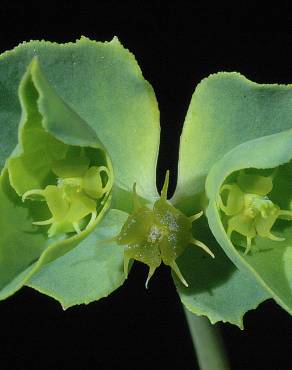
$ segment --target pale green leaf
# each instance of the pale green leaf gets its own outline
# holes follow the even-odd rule
[[[107,296],[113,291],[123,284],[125,277],[123,268],[124,252],[124,248],[113,241],[105,242],[118,234],[128,215],[122,211],[114,210],[110,210],[98,227],[72,251],[54,261],[47,264],[36,274],[32,277],[27,285],[58,300],[62,304],[63,308],[67,308],[73,305],[91,302]]]
[[[41,202],[26,200],[24,204],[20,196],[28,190],[41,189],[47,185],[52,185],[56,186],[58,181],[51,171],[54,160],[62,159],[66,151],[78,149],[80,151],[79,145],[89,152],[90,159],[99,161],[104,166],[110,165],[107,155],[93,130],[73,111],[59,98],[42,73],[36,59],[29,66],[20,84],[19,94],[22,106],[22,117],[19,127],[19,143],[8,160],[0,178],[0,227],[1,231],[0,246],[0,295],[2,299],[12,294],[24,284],[30,276],[41,268],[45,264],[63,255],[72,249],[93,230],[108,208],[110,199],[108,194],[97,204],[98,214],[95,220],[79,234],[60,235],[53,238],[48,238],[47,227],[33,225],[34,221],[46,220],[48,216],[48,209],[45,202]],[[55,116],[54,110],[49,108],[53,101],[58,109],[58,116]]]
[[[292,223],[289,219],[277,221],[273,228],[273,233],[279,237],[284,237],[285,241],[276,241],[260,237],[255,237],[250,253],[244,254],[245,249],[239,245],[234,246],[226,234],[222,221],[222,215],[219,210],[218,200],[221,186],[228,176],[240,170],[249,168],[258,169],[272,169],[279,168],[275,175],[272,192],[268,196],[270,200],[274,202],[282,209],[291,211],[292,192],[291,188],[292,174],[291,160],[292,156],[292,129],[280,133],[249,141],[238,146],[214,165],[208,176],[206,185],[207,195],[210,200],[207,210],[207,215],[210,227],[214,235],[228,256],[240,270],[252,278],[256,278],[262,286],[283,308],[292,314],[292,267],[291,263],[292,249]]]
[[[178,171],[178,181],[176,190],[173,200],[175,204],[181,203],[184,208],[191,208],[190,204],[200,204],[203,200],[196,198],[194,202],[194,196],[198,197],[200,193],[204,192],[204,187],[206,176],[214,163],[233,148],[241,143],[259,137],[275,133],[292,127],[292,86],[260,84],[254,83],[238,73],[221,72],[210,76],[202,80],[194,92],[186,117],[180,141],[180,147]]]
[[[138,193],[146,199],[153,200],[157,195],[155,176],[159,139],[159,113],[154,93],[149,83],[145,81],[133,55],[121,45],[117,38],[105,43],[92,41],[84,37],[74,43],[60,44],[42,41],[33,41],[21,44],[11,51],[6,52],[0,56],[0,125],[1,129],[0,144],[0,167],[4,162],[17,143],[17,129],[21,111],[17,93],[20,80],[33,57],[37,56],[46,77],[59,96],[85,121],[93,128],[97,135],[108,151],[113,164],[115,175],[115,185],[117,189],[114,194],[118,194],[117,204],[123,204],[122,198],[127,196],[136,181]]]
[[[208,317],[213,324],[219,321],[228,322],[243,328],[243,317],[246,312],[257,307],[260,303],[269,298],[269,293],[266,292],[255,279],[237,269],[235,265],[231,262],[208,229],[205,218],[199,222],[194,223],[193,233],[196,237],[204,242],[211,249],[215,256],[214,260],[198,247],[193,245],[189,246],[182,256],[177,261],[180,269],[189,286],[185,287],[178,279],[176,275],[172,273],[178,293],[183,304],[192,312],[198,315],[204,315]]]

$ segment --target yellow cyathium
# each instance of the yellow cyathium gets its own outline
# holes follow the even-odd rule
[[[57,176],[57,185],[47,185],[44,189],[36,189],[30,190],[23,194],[22,199],[24,202],[27,198],[40,200],[39,197],[44,198],[52,215],[48,220],[33,222],[36,225],[51,225],[48,231],[49,237],[59,234],[70,232],[80,233],[84,223],[88,227],[93,223],[97,216],[97,200],[101,199],[111,188],[112,184],[112,180],[108,169],[104,166],[89,166],[89,159],[85,156],[78,156],[80,157],[68,158],[55,162],[52,169],[53,173]],[[104,186],[101,177],[103,171],[107,179]],[[90,215],[90,220],[86,223],[85,218]]]
[[[169,181],[169,172],[167,172],[160,198],[154,203],[153,210],[141,204],[136,193],[136,186],[133,187],[133,212],[128,217],[119,234],[116,238],[117,243],[121,245],[126,245],[124,253],[124,270],[126,277],[128,273],[128,265],[131,258],[149,265],[149,271],[146,283],[146,288],[150,279],[159,265],[163,262],[171,267],[183,284],[187,287],[188,284],[182,275],[176,262],[177,257],[182,254],[189,244],[194,244],[204,250],[214,258],[213,254],[207,246],[200,241],[194,238],[192,234],[192,222],[202,216],[203,212],[200,212],[190,217],[186,216],[167,201],[167,193]]]
[[[232,233],[236,232],[246,237],[247,243],[245,253],[246,254],[252,249],[252,239],[257,236],[283,242],[284,238],[275,236],[271,230],[277,219],[292,219],[292,211],[281,210],[280,207],[272,202],[267,195],[273,190],[273,181],[274,173],[270,176],[263,176],[251,174],[247,174],[241,171],[237,177],[236,182],[229,184],[224,184],[221,188],[219,200],[219,208],[224,212],[227,217],[227,236],[231,239]],[[225,204],[222,199],[223,192],[227,192]]]

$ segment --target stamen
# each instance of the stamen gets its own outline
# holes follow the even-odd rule
[[[155,267],[151,267],[150,265],[148,274],[145,284],[145,288],[148,289],[148,285],[149,281],[153,275],[156,269]]]
[[[86,227],[87,230],[94,222],[97,216],[97,212],[95,211],[91,213],[91,218]]]
[[[77,234],[80,234],[81,232],[79,224],[76,222],[73,223],[74,230],[75,230]]]
[[[212,252],[205,244],[198,240],[193,238],[191,241],[191,243],[201,248],[213,258],[215,258],[215,256]]]
[[[245,250],[244,255],[247,255],[251,249],[251,246],[252,238],[247,236],[246,239],[247,237],[247,245]]]
[[[43,190],[39,189],[34,189],[32,190],[26,191],[22,196],[22,201],[24,202],[27,198],[28,197],[32,195],[35,195],[44,196],[43,194]]]
[[[170,265],[171,267],[175,272],[178,277],[184,286],[188,287],[188,284],[181,273],[178,266],[174,260],[173,263]]]
[[[278,237],[274,235],[271,233],[270,232],[267,236],[267,238],[271,239],[269,240],[278,241],[283,241],[286,239],[282,237]]]
[[[167,170],[165,178],[163,187],[161,193],[161,198],[165,200],[167,200],[167,195],[169,183],[169,170]]]
[[[189,220],[192,222],[198,219],[203,215],[203,211],[200,211],[200,212],[189,217]]]
[[[53,217],[52,219],[51,217],[50,219],[42,221],[32,222],[32,224],[41,226],[46,225],[52,224],[54,221]]]
[[[284,220],[291,220],[292,218],[292,211],[282,210],[281,209],[278,213],[278,218]]]

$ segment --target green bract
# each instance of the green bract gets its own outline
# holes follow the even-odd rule
[[[292,129],[276,134],[267,136],[244,143],[225,155],[210,171],[207,181],[207,194],[211,197],[207,212],[211,229],[218,241],[232,261],[243,271],[248,275],[254,276],[279,304],[289,312],[292,313],[292,277],[291,258],[292,254],[291,223],[291,207],[292,193],[291,189]],[[227,220],[222,209],[220,194],[226,185],[222,185],[224,181],[228,183],[238,179],[242,170],[249,171],[250,175],[243,175],[253,177],[253,182],[248,184],[246,180],[241,186],[250,192],[249,197],[255,198],[254,207],[248,206],[243,208],[253,212],[245,215],[241,211]],[[248,244],[249,253],[243,252]],[[236,231],[234,236],[230,234],[232,230]],[[243,223],[243,217],[248,219]],[[246,238],[252,239],[246,243]],[[258,186],[261,179],[262,184]],[[273,180],[271,185],[271,175]]]
[[[106,246],[98,245],[98,241],[117,234],[125,221],[127,214],[122,211],[131,209],[132,187],[135,181],[142,201],[156,198],[155,170],[159,138],[159,115],[155,98],[151,87],[144,79],[132,55],[115,39],[108,43],[99,43],[83,38],[77,42],[64,45],[41,41],[25,43],[0,56],[0,127],[0,164],[2,168],[0,199],[0,265],[0,295],[2,299],[12,294],[25,283],[59,300],[64,307],[92,301],[107,295],[123,283],[125,277],[123,271],[123,248],[115,243]],[[121,211],[108,211],[110,204]],[[59,279],[57,284],[53,283],[55,278]],[[139,139],[144,136],[143,144]]]
[[[98,141],[95,134],[76,113],[69,108],[56,94],[41,72],[37,59],[34,59],[30,65],[20,84],[19,91],[23,114],[19,130],[19,143],[7,162],[10,184],[23,201],[41,197],[41,201],[45,200],[46,205],[40,204],[38,212],[46,214],[47,207],[51,215],[48,220],[33,222],[34,225],[51,225],[47,232],[50,237],[74,231],[81,234],[81,227],[90,228],[103,208],[105,204],[109,202],[109,193],[112,187],[113,176],[111,163],[105,149]],[[85,219],[90,215],[90,221]],[[77,136],[78,131],[83,133]]]
[[[255,84],[237,73],[218,73],[203,80],[196,89],[189,108],[181,137],[177,188],[172,199],[167,200],[168,174],[160,197],[157,191],[155,177],[159,138],[159,112],[152,88],[144,79],[134,57],[114,38],[111,42],[101,43],[83,38],[74,43],[61,45],[42,41],[25,43],[0,56],[0,163],[2,167],[0,195],[0,296],[3,300],[25,284],[57,299],[64,308],[77,304],[88,303],[106,296],[121,285],[127,276],[129,261],[136,260],[149,265],[148,281],[161,262],[171,267],[178,292],[184,305],[194,313],[208,316],[211,322],[227,321],[242,327],[243,314],[271,296],[288,311],[292,312],[291,238],[292,202],[291,182],[292,178],[292,94],[290,86]],[[211,259],[205,252],[216,258]]]
[[[19,94],[22,110],[22,115],[18,133],[19,140],[18,144],[8,159],[1,175],[1,234],[0,245],[2,249],[1,280],[3,296],[9,295],[44,264],[61,256],[73,248],[92,231],[109,206],[113,175],[112,167],[108,154],[94,132],[56,93],[44,76],[39,66],[38,60],[34,58],[21,80],[19,87]],[[50,225],[49,229],[43,229],[35,225]],[[92,193],[92,186],[100,192]],[[107,175],[101,180],[101,171]],[[34,204],[36,200],[42,200],[38,205]],[[34,245],[36,239],[37,246]]]

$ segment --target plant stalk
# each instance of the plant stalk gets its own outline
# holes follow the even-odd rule
[[[189,311],[184,307],[185,314],[189,329],[191,335],[199,366],[200,370],[230,370],[230,366],[224,347],[223,341],[218,328],[210,323],[210,322],[207,318],[202,316],[198,316],[194,314]]]

